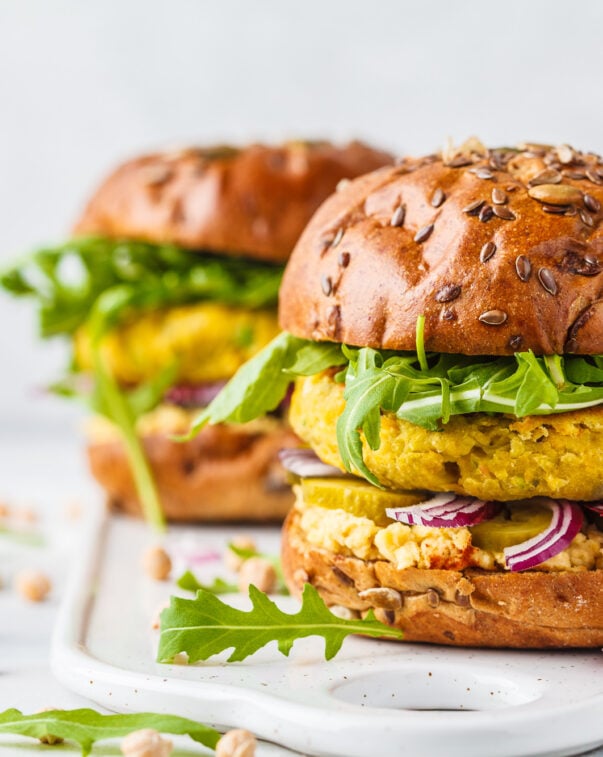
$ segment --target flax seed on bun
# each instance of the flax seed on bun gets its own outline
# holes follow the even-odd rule
[[[283,329],[301,337],[392,350],[414,350],[417,316],[425,315],[425,346],[428,351],[470,354],[507,355],[530,348],[538,354],[568,353],[603,354],[603,243],[602,218],[603,190],[603,162],[595,154],[537,145],[488,151],[476,142],[461,153],[407,160],[353,181],[323,204],[302,235],[286,271],[280,295],[280,322]]]

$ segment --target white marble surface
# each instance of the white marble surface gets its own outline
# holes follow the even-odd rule
[[[87,477],[76,437],[63,435],[41,436],[15,434],[10,438],[0,436],[0,497],[16,505],[27,505],[39,511],[41,528],[47,535],[49,541],[43,549],[18,547],[0,536],[0,578],[4,586],[0,590],[0,710],[14,706],[28,713],[50,706],[62,708],[94,706],[92,702],[70,692],[57,683],[50,671],[48,661],[50,638],[59,602],[71,567],[72,551],[77,541],[80,526],[65,513],[78,503],[85,508],[87,498],[98,496]],[[15,595],[10,586],[15,572],[22,567],[40,567],[52,577],[54,590],[47,601],[38,605],[28,604]],[[12,737],[0,737],[0,755],[39,755],[47,752],[47,748]],[[263,744],[258,751],[258,757],[274,757],[294,754],[279,747]],[[175,754],[209,754],[188,740],[177,742],[178,749]],[[115,744],[95,748],[93,754],[119,754]],[[79,753],[74,747],[63,747],[60,752]],[[590,753],[592,757],[603,757],[603,749]]]

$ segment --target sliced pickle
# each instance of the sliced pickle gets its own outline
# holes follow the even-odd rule
[[[383,490],[361,480],[329,478],[303,478],[301,484],[304,502],[308,505],[322,507],[330,509],[341,509],[359,517],[365,517],[374,521],[378,526],[385,526],[393,522],[385,514],[385,508],[406,507],[425,500],[425,493],[410,491],[397,491]]]
[[[533,503],[515,503],[507,505],[496,517],[471,527],[473,545],[490,552],[499,552],[506,548],[520,543],[536,536],[547,528],[552,518],[552,511],[545,506]]]

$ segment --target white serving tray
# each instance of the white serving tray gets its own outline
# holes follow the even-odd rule
[[[280,655],[273,644],[241,663],[225,663],[227,654],[193,666],[161,665],[154,662],[158,634],[150,626],[158,605],[175,591],[172,584],[153,582],[140,571],[140,556],[152,537],[142,522],[96,514],[92,517],[55,632],[51,660],[54,673],[66,686],[116,712],[155,711],[175,713],[222,727],[244,727],[267,740],[307,754],[349,757],[424,757],[440,754],[450,757],[559,757],[583,752],[603,743],[603,654],[599,652],[525,652],[468,650],[348,637],[338,657],[326,663],[321,639],[298,640],[288,659]],[[200,544],[222,550],[234,531],[225,527],[183,528],[172,528],[168,539],[175,540],[191,529]],[[263,551],[278,552],[278,528],[236,528],[236,533],[249,532]],[[224,571],[220,563],[203,568],[202,579]],[[297,607],[292,598],[281,598],[278,603],[286,610]],[[245,607],[248,599],[231,594],[233,604]]]

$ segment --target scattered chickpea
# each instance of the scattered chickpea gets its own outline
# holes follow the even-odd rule
[[[253,584],[261,591],[268,594],[273,593],[276,587],[277,579],[275,568],[269,561],[261,557],[253,557],[244,562],[239,572],[239,578],[238,582],[239,590],[244,593],[248,592],[249,585]]]
[[[169,757],[173,750],[173,745],[172,741],[163,738],[159,732],[153,729],[142,729],[129,734],[121,741],[121,750],[125,757]]]
[[[24,523],[32,524],[38,521],[38,514],[33,508],[25,506],[26,507],[22,507],[14,509],[12,515],[14,519],[19,522]]]
[[[236,729],[227,732],[221,737],[216,747],[216,757],[255,757],[256,740],[252,733],[243,729]]]
[[[144,552],[143,559],[143,567],[148,576],[157,581],[163,581],[167,579],[172,569],[172,563],[170,558],[166,551],[161,546],[154,546],[149,548]]]
[[[156,609],[155,613],[152,619],[151,625],[151,629],[156,630],[160,628],[160,617],[163,610],[168,608],[170,604],[169,599],[159,604]]]
[[[245,558],[241,557],[234,553],[231,549],[227,548],[227,549],[224,555],[224,560],[226,567],[234,572],[238,572],[245,561]],[[252,550],[256,551],[256,544],[250,537],[244,536],[237,536],[231,540],[231,544],[240,549]]]
[[[0,519],[5,518],[7,518],[10,514],[11,513],[10,508],[6,502],[2,501],[0,501]]]
[[[172,664],[177,665],[181,665],[185,666],[189,664],[189,658],[187,652],[180,652],[175,655],[172,660]]]
[[[39,741],[44,744],[52,746],[58,744],[63,743],[64,739],[62,737],[56,736],[52,734],[47,734],[39,737]],[[50,707],[44,707],[37,712],[41,713],[50,711],[54,711],[58,708]]]
[[[64,511],[64,515],[66,519],[74,521],[79,519],[82,515],[82,504],[78,501],[72,501],[65,506]]]
[[[346,620],[353,620],[359,618],[359,613],[356,611],[346,607],[339,605],[333,605],[328,608],[332,614],[341,619]]]
[[[14,581],[14,586],[17,592],[25,599],[32,602],[39,602],[45,599],[51,588],[51,583],[48,577],[40,571],[34,570],[24,570],[17,574]]]

